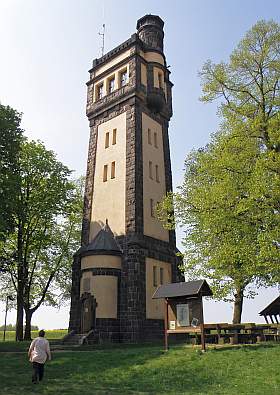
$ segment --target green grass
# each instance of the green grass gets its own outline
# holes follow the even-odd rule
[[[199,349],[186,346],[174,346],[166,353],[159,346],[124,347],[102,350],[67,352],[58,352],[54,353],[52,362],[46,364],[46,376],[44,381],[38,385],[30,384],[31,368],[24,353],[0,353],[0,395],[18,395],[43,394],[52,395],[133,394],[169,394],[238,395],[242,394],[251,395],[278,395],[280,386],[280,344],[253,345],[252,346],[213,348],[202,354]]]
[[[53,330],[46,330],[46,337],[49,339],[60,339],[68,333],[67,329],[55,329]],[[15,339],[15,331],[6,331],[6,341],[14,341]],[[32,331],[31,334],[32,338],[34,338],[38,336],[38,330],[36,331]],[[0,342],[4,341],[3,340],[3,331],[0,331]]]

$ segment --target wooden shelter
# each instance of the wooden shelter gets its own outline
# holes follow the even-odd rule
[[[186,333],[197,333],[201,334],[201,341],[202,349],[205,350],[204,322],[203,313],[203,296],[212,296],[212,292],[206,280],[194,280],[196,281],[182,282],[162,285],[154,292],[153,299],[165,298],[165,349],[168,350],[168,336],[171,334]]]
[[[279,296],[273,301],[259,313],[260,316],[264,316],[266,322],[268,325],[268,316],[273,324],[274,322],[274,318],[277,324],[279,324],[280,319],[278,319],[278,317],[280,318],[280,296]]]

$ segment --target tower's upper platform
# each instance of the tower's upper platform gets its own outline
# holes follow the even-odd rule
[[[159,16],[148,14],[139,19],[136,26],[137,30],[130,38],[100,58],[94,59],[88,84],[87,116],[90,118],[98,116],[114,106],[132,98],[138,97],[149,109],[155,113],[160,113],[164,118],[169,119],[172,115],[172,103],[171,92],[172,84],[169,78],[170,72],[167,66],[163,48],[164,30],[163,32],[164,22]]]
[[[102,56],[102,57],[94,59],[92,66],[93,68],[98,67],[107,62],[112,58],[124,51],[128,50],[128,49],[137,44],[141,49],[151,51],[160,52],[165,59],[163,52],[163,47],[164,31],[163,32],[164,21],[158,16],[149,14],[144,16],[138,20],[136,25],[137,33],[132,34],[130,38],[124,42]]]

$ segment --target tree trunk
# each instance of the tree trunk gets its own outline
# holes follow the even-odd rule
[[[23,315],[24,317],[23,308],[23,304],[24,286],[23,279],[24,281],[23,254],[23,249],[22,230],[22,226],[19,222],[17,241],[17,255],[18,253],[17,262],[17,309],[16,332],[16,341],[23,341]]]
[[[33,311],[29,309],[25,309],[25,325],[24,340],[31,340],[31,321],[33,313]]]
[[[20,296],[18,291],[17,300],[17,310],[16,329],[16,341],[22,341],[23,339],[23,315],[24,317],[23,309],[22,296],[21,294]]]
[[[233,319],[232,323],[234,324],[238,324],[241,323],[241,319],[243,306],[244,290],[242,287],[238,287],[236,290],[235,298],[234,303]]]

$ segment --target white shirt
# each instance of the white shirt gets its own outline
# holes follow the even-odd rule
[[[36,337],[32,342],[29,349],[28,356],[30,357],[30,361],[39,363],[43,364],[46,362],[47,358],[51,361],[51,356],[49,344],[48,340],[42,337]]]

